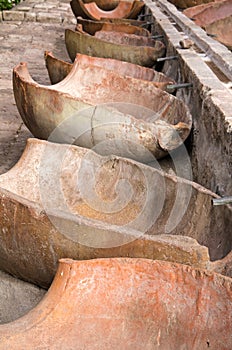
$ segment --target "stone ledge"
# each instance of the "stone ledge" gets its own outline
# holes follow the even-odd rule
[[[191,39],[197,43],[197,46],[205,52],[215,65],[219,66],[224,74],[230,79],[232,79],[232,56],[230,51],[222,44],[209,37],[206,33],[202,28],[198,26],[181,12],[172,4],[165,0],[156,0],[156,4],[150,0],[145,0],[145,4],[149,6],[153,5],[157,6],[168,14],[174,21],[189,37]]]
[[[0,22],[5,21],[20,22],[24,21],[27,22],[50,23],[55,23],[76,24],[76,20],[74,16],[71,14],[67,14],[63,16],[60,12],[44,12],[20,11],[6,10],[2,12],[0,12]]]

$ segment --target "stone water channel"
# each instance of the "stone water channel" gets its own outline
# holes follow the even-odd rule
[[[229,50],[206,35],[204,31],[196,26],[171,4],[167,0],[153,1],[145,0],[145,7],[144,12],[146,20],[150,23],[150,28],[153,35],[162,35],[167,49],[166,56],[175,58],[157,64],[160,70],[178,83],[187,83],[192,85],[177,90],[176,95],[186,103],[193,117],[193,128],[191,134],[186,143],[189,158],[183,162],[183,151],[176,151],[169,157],[160,161],[160,166],[172,176],[178,167],[181,177],[189,178],[188,160],[190,159],[193,180],[204,187],[222,197],[232,195],[232,183],[231,179],[232,159],[231,153],[232,139],[232,102],[231,98],[232,62],[232,56]],[[26,140],[32,136],[22,122],[14,102],[11,81],[12,68],[21,61],[27,61],[33,78],[41,84],[50,84],[44,64],[43,55],[44,50],[51,50],[57,57],[69,61],[64,42],[64,28],[73,28],[75,22],[67,1],[51,2],[44,1],[40,6],[26,0],[19,6],[8,13],[3,14],[3,20],[0,24],[0,39],[3,44],[0,49],[1,59],[1,94],[0,99],[1,119],[0,152],[1,160],[0,169],[2,174],[9,170],[21,156],[26,144]],[[0,308],[0,323],[6,323],[18,318],[34,307],[45,296],[46,290],[1,272],[0,293],[1,297]],[[210,270],[221,272],[228,276],[232,276],[232,259],[230,255],[232,240],[231,224],[232,220],[231,210],[229,206],[213,208],[215,219],[205,229],[208,235],[199,243],[206,244],[209,249],[211,264]],[[198,197],[194,197],[197,202],[193,208],[192,216],[200,215],[203,203]],[[220,236],[217,241],[217,236],[209,237],[214,225],[220,229]],[[193,42],[190,48],[183,48],[180,43],[187,38]],[[194,254],[194,249],[187,240],[180,243],[190,251]],[[206,253],[196,246],[197,254],[205,259]],[[210,264],[208,259],[202,267],[206,267]],[[170,244],[163,240],[160,244]],[[22,44],[22,38],[27,40]]]

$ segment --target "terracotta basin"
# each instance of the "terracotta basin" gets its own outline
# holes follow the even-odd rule
[[[157,88],[153,82],[121,76],[114,72],[89,64],[89,59],[85,58],[86,63],[77,58],[73,65],[72,69],[66,78],[59,83],[50,86],[40,85],[31,78],[26,63],[22,63],[15,67],[13,73],[13,86],[16,103],[21,116],[25,124],[35,137],[48,139],[57,127],[61,130],[61,122],[65,129],[69,122],[75,124],[70,128],[75,130],[75,139],[71,142],[84,147],[90,148],[99,143],[120,139],[122,143],[121,156],[128,156],[128,141],[133,142],[133,148],[139,152],[135,157],[146,157],[146,152],[151,152],[157,159],[163,157],[170,151],[180,146],[190,133],[192,122],[191,116],[185,104],[179,99]],[[66,142],[66,130],[59,133],[54,140],[58,142]]]
[[[208,6],[204,9],[194,15],[191,15],[191,18],[193,18],[195,23],[201,27],[205,27],[210,24],[216,21],[232,15],[232,1],[230,0],[226,0],[224,1],[216,2],[211,4],[211,6]],[[225,29],[226,32],[228,32],[228,29]],[[232,37],[232,33],[231,32],[227,34],[231,34]]]
[[[83,18],[88,18],[94,20],[100,20],[103,18],[128,18],[135,19],[144,6],[143,1],[136,0],[134,1],[120,1],[114,9],[110,11],[105,11],[98,7],[96,3],[93,2],[86,4],[81,0],[71,0],[70,4],[73,12],[76,17],[80,16]]]
[[[90,56],[106,58],[111,58],[136,64],[143,66],[151,67],[155,65],[157,58],[162,57],[165,52],[165,47],[163,43],[159,41],[154,41],[154,46],[141,46],[120,44],[114,43],[104,40],[99,39],[94,36],[79,32],[66,29],[65,32],[65,42],[68,53],[73,62],[77,53],[86,54]]]
[[[184,9],[195,6],[212,2],[215,2],[211,0],[168,0],[169,2],[182,9]]]
[[[0,326],[0,349],[40,349],[42,344],[43,349],[90,349],[116,349],[135,350],[146,349],[205,349],[209,348],[230,350],[232,346],[231,330],[232,322],[231,318],[232,310],[232,283],[230,279],[217,274],[211,274],[204,271],[181,265],[143,259],[104,259],[88,261],[75,261],[68,259],[62,259],[51,287],[42,302],[24,317],[12,323]]]
[[[104,21],[94,21],[85,19],[77,18],[77,24],[78,22],[77,28],[91,35],[95,35],[96,33],[97,32],[102,30],[104,31],[117,32],[121,32],[129,34],[133,34],[146,37],[150,37],[151,33],[146,29],[139,26],[135,26],[128,23],[120,22],[122,23],[118,22],[113,23]]]
[[[66,257],[77,259],[85,259],[127,256],[173,261],[214,270],[220,269],[222,273],[231,273],[232,257],[226,255],[231,249],[231,210],[226,207],[213,207],[211,201],[216,195],[197,184],[162,172],[154,168],[126,159],[113,156],[103,157],[89,150],[74,146],[62,145],[30,138],[20,160],[10,171],[0,176],[0,269],[44,287],[50,284],[54,276],[59,258]],[[118,192],[119,206],[115,209],[115,192],[122,179],[129,181],[134,192],[133,196],[124,204],[124,198],[128,191],[125,186]],[[89,179],[93,177],[91,169],[95,169],[95,187]],[[198,244],[195,240],[208,247],[211,259],[218,261],[210,262],[207,248]]]
[[[105,69],[114,71],[123,76],[128,76],[133,78],[145,80],[152,81],[156,87],[165,90],[168,85],[176,83],[174,81],[165,75],[152,69],[147,68],[137,65],[112,59],[107,59],[82,55],[77,55],[77,60],[87,64],[96,66],[101,67]],[[53,56],[52,52],[46,51],[44,56],[45,58],[45,63],[48,70],[49,76],[52,84],[55,84],[63,80],[70,72],[72,68],[72,64],[58,59]]]
[[[134,19],[116,18],[105,18],[98,21],[98,22],[103,23],[101,22],[108,23],[126,24],[137,26],[141,26],[145,27],[147,23],[146,21],[138,20]],[[78,24],[81,20],[87,20],[92,21],[89,19],[84,19],[81,17],[77,17],[77,20]],[[97,21],[94,21],[92,22],[96,22]]]
[[[123,44],[121,45],[140,46],[148,46],[153,47],[157,44],[155,40],[151,38],[133,34],[126,34],[128,33],[110,31],[100,30],[102,31],[97,31],[94,36],[99,39],[112,43]]]
[[[112,10],[116,8],[120,1],[121,0],[95,0],[96,5],[101,9],[106,10]],[[93,0],[83,0],[83,3],[86,4],[93,2]],[[133,0],[130,1],[133,2]],[[131,0],[127,0],[129,1]]]
[[[231,51],[232,49],[232,15],[230,15],[230,16],[216,21],[208,25],[207,25],[205,29],[208,34],[213,34],[217,36],[213,39],[217,40],[228,47]]]
[[[192,18],[199,13],[209,7],[216,2],[225,1],[223,0],[214,0],[216,1],[212,1],[208,3],[205,3],[188,8],[183,11],[183,12],[187,17]]]

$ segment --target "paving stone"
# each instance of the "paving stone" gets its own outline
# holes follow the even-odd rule
[[[62,21],[62,17],[61,15],[57,16],[55,13],[55,15],[51,13],[47,13],[39,12],[38,14],[37,12],[36,18],[37,22],[44,23],[42,22],[51,23],[61,23]]]
[[[25,13],[25,21],[29,22],[33,22],[36,21],[36,13],[34,12],[27,12],[29,13]]]
[[[31,7],[27,6],[23,6],[25,7],[21,6],[17,8],[17,11],[22,11],[27,12],[31,10]]]
[[[35,285],[24,282],[5,273],[0,271],[0,324],[11,322],[27,313],[30,310],[35,307],[45,294],[47,291],[40,288],[35,286]]]
[[[2,12],[3,18],[6,21],[23,21],[24,19],[24,12],[10,10],[6,10]]]
[[[53,8],[56,7],[54,4],[42,3],[43,4],[38,4],[34,5],[34,9],[43,9],[48,10]]]

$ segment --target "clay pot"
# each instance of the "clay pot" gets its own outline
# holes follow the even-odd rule
[[[95,21],[84,19],[79,17],[78,16],[77,21],[79,27],[80,25],[84,32],[85,32],[91,35],[95,35],[96,32],[101,30],[115,32],[121,32],[129,34],[133,34],[148,37],[152,36],[151,35],[151,33],[146,29],[142,27],[130,24],[125,21],[121,21],[110,23],[112,22],[102,21]]]
[[[232,16],[232,4],[231,0],[226,0],[222,1],[214,2],[205,7],[199,9],[199,11],[197,10],[198,6],[197,5],[195,15],[192,10],[192,12],[186,10],[184,13],[188,16],[193,19],[196,24],[200,26],[205,28],[207,26],[216,21],[221,20],[227,17]],[[228,30],[227,26],[229,22],[228,20],[224,25],[224,29],[228,34],[228,35],[232,33]],[[224,21],[222,21],[220,23],[220,27],[223,22]],[[215,29],[219,26],[217,25],[216,24]]]
[[[97,349],[123,349],[127,350],[154,349],[169,350],[184,349],[221,349],[230,350],[232,346],[231,330],[232,322],[231,318],[232,310],[232,284],[231,279],[218,275],[176,264],[145,259],[104,259],[88,261],[74,261],[67,259],[61,259],[55,279],[46,296],[36,308],[20,319],[12,323],[0,326],[0,349],[59,349],[84,349],[88,350]]]
[[[167,0],[176,6],[182,9],[186,9],[186,8],[195,6],[208,3],[213,2],[213,0]]]
[[[162,42],[153,40],[152,46],[147,46],[139,45],[139,41],[135,39],[133,45],[122,44],[114,42],[113,41],[114,34],[111,34],[111,41],[103,40],[82,32],[74,31],[67,29],[65,31],[65,42],[68,53],[73,62],[77,53],[86,54],[90,56],[106,58],[111,58],[136,64],[143,66],[151,67],[155,65],[157,58],[162,57],[165,52],[165,47]]]
[[[165,75],[153,69],[143,67],[126,62],[116,60],[112,59],[107,59],[77,54],[77,60],[87,64],[104,68],[110,71],[114,71],[121,75],[143,80],[152,81],[155,86],[165,91],[169,85],[176,84],[173,80]],[[55,84],[61,81],[69,74],[71,70],[73,65],[67,62],[58,59],[53,56],[52,52],[46,51],[44,56],[45,58],[45,63],[47,68],[51,83]],[[170,89],[167,90],[170,91]]]
[[[126,159],[113,156],[103,157],[89,150],[74,146],[62,145],[30,138],[19,162],[8,172],[0,176],[0,269],[44,287],[48,287],[54,276],[59,258],[88,259],[110,257],[139,257],[172,261],[229,273],[232,265],[232,259],[229,255],[220,261],[210,262],[207,248],[199,245],[196,241],[209,248],[211,260],[222,259],[231,249],[231,210],[227,207],[212,207],[212,199],[218,197],[195,183],[166,174],[154,168]],[[134,195],[129,194],[131,189],[122,183],[129,182]]]
[[[229,15],[231,16],[215,21],[208,25],[206,25],[205,29],[208,34],[212,34],[215,35],[214,39],[220,42],[225,45],[231,50],[232,50],[232,34],[231,36],[232,30],[232,15]]]
[[[120,1],[118,0],[96,0],[94,1],[99,8],[104,10],[107,11],[112,10],[116,8]],[[83,0],[83,3],[86,4],[93,2],[92,0]],[[133,2],[133,0],[130,1]]]
[[[109,11],[104,11],[94,2],[89,3],[85,3],[81,0],[72,0],[70,3],[73,12],[76,17],[80,16],[83,18],[88,18],[94,20],[100,20],[103,18],[128,18],[132,19],[137,18],[137,16],[144,6],[143,1],[136,0],[134,1],[119,1],[117,5],[113,10]]]
[[[13,79],[14,94],[18,109],[25,124],[35,137],[46,139],[53,133],[60,124],[65,125],[69,123],[76,124],[70,128],[77,132],[74,143],[80,146],[90,148],[99,143],[114,139],[122,141],[122,156],[128,156],[127,147],[123,152],[123,147],[129,139],[133,144],[133,148],[140,148],[141,156],[146,157],[146,152],[151,152],[155,157],[160,158],[165,156],[167,152],[180,146],[190,133],[192,122],[191,116],[185,104],[180,100],[156,87],[154,83],[119,75],[113,71],[110,71],[100,67],[89,65],[90,58],[85,57],[83,61],[76,59],[71,71],[65,79],[57,84],[49,86],[39,85],[30,76],[25,62],[14,68]],[[66,131],[57,135],[55,142],[66,142]]]

